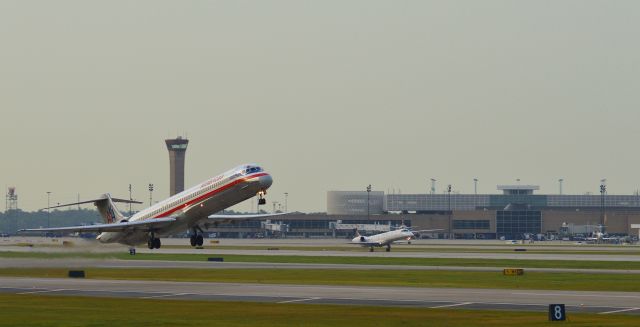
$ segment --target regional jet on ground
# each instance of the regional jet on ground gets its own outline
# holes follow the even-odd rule
[[[113,198],[108,194],[104,194],[98,199],[51,207],[52,208],[93,202],[97,207],[105,223],[95,225],[51,228],[29,229],[21,231],[38,232],[96,232],[100,233],[96,238],[103,243],[120,243],[132,246],[146,243],[150,249],[161,247],[160,237],[180,233],[186,230],[191,230],[190,246],[199,246],[203,245],[202,226],[206,228],[221,222],[230,222],[255,218],[274,216],[279,214],[233,215],[212,215],[258,194],[260,204],[267,202],[263,197],[272,183],[272,177],[257,165],[249,164],[239,166],[222,174],[207,180],[189,189],[175,195],[129,217],[122,216],[113,202],[137,203],[141,202]]]
[[[370,252],[374,252],[374,247],[381,247],[386,246],[386,250],[388,253],[391,249],[391,244],[402,240],[409,241],[416,236],[415,233],[420,232],[432,232],[441,230],[442,229],[423,230],[417,231],[413,231],[409,228],[403,226],[402,228],[378,234],[371,236],[364,236],[360,235],[358,231],[356,231],[356,237],[351,240],[352,244],[358,244],[364,247],[370,247]]]

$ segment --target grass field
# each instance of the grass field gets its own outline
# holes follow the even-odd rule
[[[546,312],[480,311],[390,307],[392,308],[362,306],[305,304],[281,304],[238,302],[215,302],[168,300],[150,300],[132,299],[22,295],[8,295],[0,294],[0,326],[217,326],[259,326],[263,327],[280,326],[378,326],[515,326],[522,327],[552,325],[559,324],[548,322]],[[564,326],[637,326],[638,316],[620,315],[568,314],[568,321],[560,324]]]
[[[640,270],[640,262],[624,261],[590,261],[556,260],[526,260],[492,259],[432,258],[360,257],[322,256],[295,256],[273,255],[223,255],[201,254],[189,254],[139,253],[134,256],[122,252],[104,253],[83,253],[77,252],[55,253],[33,252],[0,252],[0,258],[40,258],[44,259],[61,258],[81,258],[104,259],[139,260],[193,261],[205,261],[212,256],[224,258],[224,262],[253,262],[276,263],[309,263],[332,264],[377,265],[404,265],[427,266],[452,266],[475,267],[493,267],[544,268],[606,269]]]
[[[497,272],[426,271],[400,270],[375,270],[299,269],[156,269],[130,268],[124,269],[116,268],[84,268],[87,278],[101,279],[144,280],[216,282],[321,285],[391,286],[416,287],[486,288],[515,289],[536,289],[585,291],[607,291],[640,292],[640,283],[637,282],[638,276],[629,274],[582,274],[560,273],[526,273],[522,276],[505,276]],[[20,268],[0,268],[0,276],[67,278],[68,269],[62,268],[30,269]]]

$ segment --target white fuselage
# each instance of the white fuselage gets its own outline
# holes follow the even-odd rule
[[[409,240],[414,237],[413,232],[407,229],[399,229],[374,235],[370,236],[357,236],[352,239],[352,243],[358,244],[369,247],[376,246],[383,246],[388,245],[394,242],[404,240]]]
[[[208,216],[232,206],[254,196],[259,192],[265,192],[273,182],[271,176],[255,166],[243,165],[207,180],[193,187],[157,203],[135,214],[128,219],[129,222],[157,218],[171,217],[177,220],[155,231],[156,237],[170,235],[183,232],[199,224],[202,220],[206,220]],[[111,243],[115,242],[133,245],[147,242],[149,233],[141,230],[137,231],[112,232],[104,232],[98,235],[97,239],[104,243]],[[256,167],[258,171],[249,171],[249,167]]]

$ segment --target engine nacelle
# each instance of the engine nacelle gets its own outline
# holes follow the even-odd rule
[[[366,242],[367,241],[365,236],[361,236],[360,238],[360,242]]]

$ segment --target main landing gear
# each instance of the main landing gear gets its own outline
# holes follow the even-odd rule
[[[161,247],[161,243],[160,239],[155,237],[154,233],[151,233],[151,235],[148,241],[148,245],[147,243],[149,249],[158,249]]]
[[[391,248],[390,244],[388,244],[386,248],[386,252],[390,252]]]
[[[204,242],[202,234],[199,234],[195,235],[191,235],[190,240],[190,242],[191,246],[195,247],[196,246],[202,246]]]
[[[204,242],[204,239],[202,233],[203,233],[202,229],[198,226],[196,226],[192,228],[192,233],[190,237],[190,243],[192,247],[201,246],[203,246]]]

